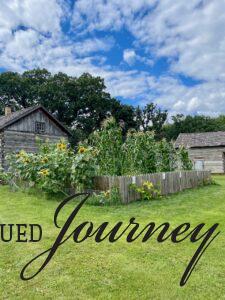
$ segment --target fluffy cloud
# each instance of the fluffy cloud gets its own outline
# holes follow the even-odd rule
[[[159,102],[170,106],[169,102],[172,101],[174,111],[180,109],[187,113],[198,112],[208,113],[220,111],[219,104],[222,104],[223,112],[225,105],[224,89],[225,79],[225,37],[223,31],[225,24],[225,1],[202,1],[198,0],[182,1],[165,0],[157,1],[152,0],[140,1],[129,1],[129,5],[124,1],[113,0],[109,1],[95,0],[85,5],[83,0],[79,0],[75,7],[76,13],[74,20],[79,16],[85,30],[119,30],[124,27],[135,37],[135,44],[145,48],[146,56],[148,59],[148,54],[154,55],[155,60],[161,57],[166,57],[170,63],[170,69],[165,82],[165,78],[155,78],[154,90],[150,90],[151,95],[150,98],[157,96]],[[179,81],[174,79],[178,73],[203,81],[197,86],[192,87],[186,86]],[[123,59],[131,66],[138,58],[134,49],[129,49],[124,51]],[[105,13],[107,14],[107,23],[104,17]],[[142,80],[146,82],[146,75]],[[163,84],[163,88],[156,83]]]
[[[195,113],[203,113],[208,114],[225,112],[225,37],[223,31],[225,24],[225,0],[218,1],[198,0],[181,1],[165,0],[131,0],[128,5],[127,0],[94,0],[90,1],[78,0],[74,3],[73,11],[69,10],[68,2],[59,0],[0,0],[0,67],[12,70],[21,71],[32,68],[45,67],[54,72],[62,71],[72,75],[79,75],[83,72],[87,72],[104,77],[110,92],[115,96],[130,99],[135,104],[144,104],[149,101],[155,101],[172,112]],[[128,32],[133,38],[132,44],[124,48],[114,36],[115,32]],[[114,48],[118,51],[122,51],[122,58],[123,64],[111,65],[106,53]],[[156,75],[152,71],[152,67],[159,58],[166,58],[169,65],[168,70]],[[201,81],[195,85],[187,85],[180,79],[180,75]],[[71,25],[69,34],[64,33],[62,25],[65,20]],[[146,66],[145,71],[139,67],[140,63]]]
[[[74,52],[78,54],[79,55],[85,55],[96,52],[101,51],[106,52],[104,51],[108,51],[113,47],[114,43],[114,39],[112,38],[108,38],[100,39],[94,38],[90,39],[91,38],[84,40],[81,42],[74,42],[73,45]]]
[[[153,61],[150,59],[149,59],[146,57],[141,56],[136,53],[134,49],[125,49],[123,53],[123,59],[127,64],[131,65],[131,66],[135,64],[135,62],[141,62],[147,65],[151,66],[153,65]]]
[[[225,80],[225,62],[224,57],[225,39],[223,29],[225,25],[225,1],[202,1],[198,0],[182,1],[165,0],[157,1],[130,1],[128,6],[127,1],[109,0],[111,1],[95,0],[91,1],[77,0],[74,10],[76,13],[74,17],[74,23],[79,15],[79,22],[83,24],[87,30],[117,30],[124,26],[130,31],[141,45],[145,46],[149,53],[152,51],[158,57],[163,56],[170,57],[172,61],[171,66],[171,70],[175,72],[180,73],[200,79],[210,80],[219,79]],[[126,51],[124,56],[131,60],[135,57],[134,49]]]
[[[49,1],[41,0],[0,0],[0,27],[8,29],[16,29],[17,26],[21,26],[30,27],[37,31],[54,33],[60,30],[60,20],[63,15],[63,8],[57,1],[53,0],[47,0]]]
[[[133,65],[134,64],[136,59],[137,59],[137,56],[134,50],[132,49],[125,49],[123,53],[123,57],[124,61],[128,63],[129,65]]]
[[[133,20],[135,15],[138,14],[141,16],[145,13],[146,9],[151,9],[155,4],[158,0],[138,0],[140,1],[132,0],[129,1],[125,0],[94,0],[90,1],[82,0],[78,0],[75,2],[74,9],[73,22],[76,27],[81,28],[85,28],[86,31],[101,30],[120,30],[123,26],[127,26]]]
[[[174,1],[167,0],[160,1],[154,11],[138,19],[130,24],[130,29],[137,39],[151,50],[158,56],[166,56],[172,58],[171,70],[175,72],[180,73],[200,79],[209,80],[225,80],[225,64],[224,55],[225,39],[223,31],[225,24],[225,1],[201,1],[197,0],[185,1]]]

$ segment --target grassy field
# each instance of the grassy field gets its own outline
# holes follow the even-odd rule
[[[71,239],[62,245],[46,269],[31,281],[23,281],[18,277],[22,268],[30,259],[51,246],[60,230],[53,226],[53,214],[59,202],[53,199],[47,199],[40,195],[35,196],[19,192],[13,193],[9,191],[8,187],[0,187],[0,223],[37,223],[41,225],[43,230],[43,237],[40,243],[18,243],[14,242],[6,243],[0,242],[0,299],[225,299],[225,190],[225,176],[215,177],[218,184],[184,192],[163,199],[150,202],[137,202],[127,206],[101,207],[86,205],[80,211],[74,226],[80,222],[87,220],[99,225],[104,221],[109,221],[112,225],[121,220],[126,225],[133,216],[143,226],[152,221],[159,225],[164,222],[170,222],[173,228],[185,222],[191,223],[191,228],[202,222],[206,223],[208,228],[218,221],[221,233],[205,252],[191,276],[187,284],[183,287],[178,286],[180,279],[189,261],[200,243],[191,244],[189,239],[179,244],[174,244],[169,240],[163,243],[158,243],[154,235],[147,243],[141,243],[141,239],[129,244],[123,239],[113,244],[105,241],[97,245],[91,238],[80,244],[75,244]],[[66,207],[60,218],[62,225],[76,203],[73,202]]]

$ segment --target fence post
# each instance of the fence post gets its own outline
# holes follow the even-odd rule
[[[193,188],[198,186],[204,182],[204,180],[208,180],[211,179],[211,171],[176,171],[172,172],[153,173],[147,175],[127,176],[98,176],[94,178],[94,189],[102,191],[103,190],[108,190],[114,186],[118,188],[120,193],[122,202],[124,203],[128,203],[134,200],[138,199],[138,195],[135,191],[130,192],[129,187],[130,183],[137,184],[135,185],[140,186],[142,182],[147,180],[153,182],[153,184],[160,182],[160,191],[162,195],[166,195],[172,193],[174,193],[180,190],[181,191],[188,188]]]

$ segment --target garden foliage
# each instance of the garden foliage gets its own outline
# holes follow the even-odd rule
[[[90,147],[79,147],[76,153],[62,141],[56,145],[45,143],[47,144],[41,145],[38,153],[28,153],[24,151],[20,151],[19,153],[10,155],[7,159],[9,163],[8,175],[12,184],[21,186],[25,184],[29,186],[34,186],[51,193],[65,192],[67,188],[73,188],[78,191],[82,190],[86,188],[91,188],[92,179],[96,171],[95,151]]]
[[[124,138],[122,134],[122,129],[118,126],[113,118],[109,118],[104,123],[101,129],[91,134],[86,144],[98,149],[97,160],[99,167],[99,175],[133,175],[160,172],[174,171],[175,169],[190,170],[192,169],[192,164],[188,156],[188,152],[185,148],[175,149],[175,148],[172,142],[168,142],[164,139],[160,141],[155,140],[154,132],[150,131],[142,131],[130,130]]]
[[[98,152],[97,158],[98,164],[100,167],[100,174],[113,175],[117,174],[121,174],[123,170],[122,170],[124,158],[123,156],[124,154],[122,150],[123,141],[122,134],[122,130],[117,124],[114,118],[111,117],[105,120],[102,124],[101,130],[97,130],[92,133],[89,138],[89,143],[85,144],[97,149],[97,154]]]
[[[64,192],[69,188],[73,188],[77,191],[87,190],[91,188],[94,175],[134,175],[158,172],[162,172],[173,171],[178,168],[186,170],[191,169],[192,165],[186,149],[182,148],[177,150],[172,143],[165,140],[156,141],[153,131],[142,131],[130,130],[125,137],[121,128],[112,117],[105,120],[100,130],[93,131],[88,140],[79,145],[75,151],[64,142],[62,141],[56,145],[47,143],[40,145],[39,153],[29,153],[22,151],[16,154],[11,154],[7,159],[9,166],[8,173],[11,183],[20,186],[24,184],[40,188],[42,190],[53,193]]]
[[[137,186],[136,184],[131,184],[130,187],[132,189],[138,193],[140,194],[140,199],[143,200],[150,200],[161,197],[161,195],[160,191],[157,187],[153,185],[153,183],[149,181],[144,181],[141,186]]]

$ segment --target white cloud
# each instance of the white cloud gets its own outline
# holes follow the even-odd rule
[[[145,49],[146,53],[146,57],[141,58],[149,58],[149,54],[154,55],[156,59],[160,57],[167,57],[170,64],[170,73],[164,78],[155,78],[155,83],[153,88],[146,94],[146,98],[153,98],[157,95],[158,102],[169,108],[172,100],[175,109],[182,108],[185,113],[200,111],[206,113],[210,113],[222,110],[225,112],[225,97],[224,93],[225,77],[225,38],[224,34],[225,20],[225,0],[217,1],[198,0],[182,1],[165,0],[157,1],[152,0],[140,1],[130,1],[128,6],[127,1],[109,0],[111,1],[95,0],[89,2],[82,0],[78,0],[75,6],[76,15],[74,17],[74,21],[79,20],[85,29],[90,31],[97,30],[121,30],[124,26],[135,38],[135,44]],[[188,87],[172,78],[176,73],[205,81],[203,83],[193,87]],[[123,55],[123,60],[132,66],[138,59],[136,49],[126,49]],[[139,75],[143,78],[143,93],[145,93],[145,86],[146,76]],[[104,14],[107,10],[107,23],[105,20]],[[157,83],[163,84],[163,87],[158,85]],[[185,106],[180,104],[185,102]]]
[[[74,43],[73,46],[74,52],[80,55],[85,55],[96,52],[101,51],[106,52],[104,51],[108,51],[113,47],[114,43],[114,39],[113,38],[109,38],[99,39],[96,38],[90,39],[91,38],[84,40],[81,42]]]
[[[152,8],[158,0],[140,0],[138,1],[134,0],[130,0],[129,3],[125,0],[112,0],[108,1],[102,0],[94,0],[90,1],[82,0],[78,0],[75,2],[74,9],[73,22],[75,26],[82,27],[89,31],[98,30],[119,30],[125,25],[127,25],[136,13],[144,12],[146,8]]]
[[[60,20],[63,15],[63,11],[62,6],[59,5],[57,1],[53,0],[47,0],[49,1],[41,0],[0,0],[0,27],[4,27],[8,29],[16,29],[17,26],[27,26],[32,28],[37,31],[54,33],[55,32],[60,31]]]
[[[130,29],[137,39],[144,44],[158,56],[166,56],[175,58],[171,65],[171,69],[175,72],[180,73],[200,79],[209,80],[225,79],[225,64],[224,55],[225,39],[223,31],[225,24],[225,1],[201,1],[197,0],[185,1],[175,1],[167,0],[165,1],[160,1],[155,10],[151,13],[147,14],[144,18],[138,19],[130,24]]]
[[[155,1],[151,0],[147,1],[130,1],[128,6],[127,1],[109,0],[111,1],[96,0],[90,1],[78,0],[75,5],[74,12],[75,10],[74,22],[85,24],[85,28],[90,31],[97,30],[119,30],[124,26],[134,35],[138,42],[145,46],[148,51],[152,51],[157,56],[166,56],[174,58],[171,68],[174,72],[180,72],[201,79],[209,80],[220,79],[225,79],[225,62],[224,58],[225,38],[223,30],[225,23],[225,1],[204,1],[200,0],[180,1],[167,0]],[[134,50],[130,50],[129,54],[134,58]]]
[[[72,34],[73,38],[64,34],[61,27],[61,21],[71,17],[64,1],[50,0],[0,0],[0,67],[21,72],[26,69],[41,67],[45,67],[54,72],[62,71],[72,75],[79,75],[85,71],[105,78],[109,91],[115,96],[132,99],[136,104],[140,103],[144,104],[149,101],[154,101],[175,113],[203,113],[208,114],[225,112],[225,37],[224,33],[225,21],[225,0],[215,1],[201,0],[182,0],[178,1],[170,0],[131,0],[128,5],[127,0],[90,0],[92,1],[78,0],[74,3],[74,9],[71,19],[73,26]],[[106,63],[105,53],[118,43],[109,34],[126,29],[133,37],[133,44],[122,50],[124,64],[118,64],[116,67]],[[155,76],[151,71],[152,59],[156,60],[161,57],[166,57],[169,63],[169,71],[162,75]],[[180,80],[176,79],[176,73],[202,80],[200,84],[193,86],[185,86]],[[138,70],[138,61],[149,66],[149,73]],[[95,32],[107,29],[107,37],[96,38]],[[127,64],[129,65],[129,71],[126,70]]]
[[[124,61],[130,65],[133,65],[134,64],[136,59],[137,59],[137,56],[134,50],[132,49],[125,49],[123,53],[123,57]]]
[[[137,62],[141,62],[147,65],[152,66],[153,64],[153,60],[139,55],[136,53],[134,49],[125,49],[123,52],[123,60],[128,64],[132,66],[133,65]]]

